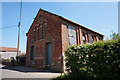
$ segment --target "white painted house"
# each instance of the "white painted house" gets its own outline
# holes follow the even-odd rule
[[[14,60],[16,58],[17,54],[17,48],[4,47],[0,47],[0,58],[7,59],[11,59],[9,58],[14,57]]]

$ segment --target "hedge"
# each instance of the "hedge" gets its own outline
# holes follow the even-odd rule
[[[92,80],[90,79],[95,80],[120,80],[120,39],[116,39],[118,40],[114,40],[102,41],[96,42],[92,44],[88,44],[80,45],[71,46],[67,49],[65,53],[66,55],[66,65],[68,73],[72,76],[71,77],[75,78],[79,78],[81,80]]]

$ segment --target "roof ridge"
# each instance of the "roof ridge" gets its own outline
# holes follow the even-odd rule
[[[49,13],[57,16],[62,17],[62,16],[56,14],[49,11],[45,10],[41,8],[39,9]]]
[[[74,21],[68,19],[64,17],[58,15],[54,13],[48,11],[41,8],[40,8],[37,14],[37,16],[40,11],[41,10],[49,13],[56,16],[60,17],[60,18],[72,23],[79,26],[80,27],[82,27],[96,33],[101,35],[104,36],[104,35],[91,29],[84,26]],[[30,31],[28,29],[28,32],[27,33]],[[33,20],[33,22],[34,22],[34,21]],[[32,22],[32,24],[33,24],[33,23]],[[31,28],[31,27],[30,26],[30,28]],[[26,34],[26,35],[27,35],[28,34]]]
[[[60,17],[65,20],[77,25],[89,30],[96,33],[104,36],[104,35],[91,29],[84,26],[80,24],[75,22],[75,21],[70,20],[64,17],[58,15],[50,12],[41,8],[39,9],[43,11],[44,11],[57,16]]]

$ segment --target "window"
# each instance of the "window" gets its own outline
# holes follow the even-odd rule
[[[69,33],[68,37],[69,35],[69,45],[76,45],[76,41],[75,36],[76,33],[74,27],[70,26],[68,26]]]
[[[37,25],[34,30],[34,39],[36,42],[37,38]]]
[[[43,36],[42,36],[44,40],[45,36],[45,27],[46,27],[44,23],[43,25],[43,32],[42,30],[43,34]]]
[[[95,34],[95,41],[97,41],[97,36]]]
[[[34,47],[33,45],[30,49],[30,60],[34,60]]]
[[[90,33],[87,34],[88,43],[90,43]]]
[[[83,44],[85,44],[86,40],[85,34],[83,32],[82,36],[83,36],[82,40],[83,38]]]
[[[41,26],[39,26],[39,41],[41,38]]]
[[[100,40],[101,40],[101,38],[97,38]]]
[[[45,38],[45,30],[46,24],[44,23],[41,28],[41,34],[42,32],[41,36],[42,34],[41,39],[43,39]]]
[[[94,37],[92,37],[92,44],[94,41]]]
[[[45,37],[45,32],[46,24],[44,22],[44,24],[39,26],[38,31],[38,40],[46,38]],[[35,30],[35,35],[37,35],[37,32]],[[35,37],[35,39],[36,39],[36,38]]]

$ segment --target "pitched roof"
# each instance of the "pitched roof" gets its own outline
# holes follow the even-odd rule
[[[82,27],[86,29],[96,33],[101,35],[104,36],[104,35],[95,31],[84,26],[72,21],[66,18],[52,13],[42,9],[39,9],[49,13],[57,16],[63,19],[64,20],[65,20],[74,24]]]
[[[41,9],[42,10],[42,11],[47,12],[51,14],[59,17],[64,20],[72,23],[79,26],[91,31],[103,36],[104,36],[104,35],[95,31],[84,26],[72,21],[68,19],[58,15],[50,12],[42,9],[40,7],[40,10],[37,12],[39,13]],[[30,30],[30,29],[29,28],[29,30]],[[28,32],[29,32],[29,31],[28,30]],[[37,15],[38,15],[38,14],[37,14]]]
[[[0,47],[0,51],[17,51],[17,48],[5,47]]]

